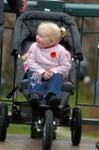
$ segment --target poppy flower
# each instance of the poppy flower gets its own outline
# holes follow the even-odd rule
[[[54,51],[53,50],[50,54],[50,55],[52,58],[56,58],[56,52]]]

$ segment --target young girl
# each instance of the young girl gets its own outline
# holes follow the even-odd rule
[[[38,26],[36,38],[36,42],[35,42],[31,45],[29,51],[21,58],[26,61],[24,61],[24,65],[25,71],[29,68],[30,71],[28,73],[28,79],[27,94],[30,99],[30,100],[34,105],[38,105],[40,103],[40,99],[45,98],[47,104],[49,105],[53,105],[58,106],[60,103],[60,99],[59,97],[61,93],[61,89],[64,79],[67,80],[68,80],[68,75],[71,68],[71,56],[69,51],[68,51],[61,45],[58,43],[61,41],[62,37],[64,37],[66,32],[65,28],[61,27],[61,28],[56,24],[52,22],[43,22]],[[44,80],[46,80],[48,84],[46,91],[44,89],[42,82]]]

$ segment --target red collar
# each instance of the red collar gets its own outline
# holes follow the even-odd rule
[[[44,49],[51,48],[57,45],[58,44],[54,44],[47,47],[44,47]]]

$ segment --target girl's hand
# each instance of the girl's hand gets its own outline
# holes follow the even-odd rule
[[[52,77],[54,73],[55,72],[50,71],[52,70],[47,70],[50,75],[50,77]]]
[[[53,75],[54,73],[52,71],[48,70],[42,74],[42,77],[46,80],[50,79]]]
[[[25,55],[21,56],[21,58],[24,62],[27,58],[27,54],[23,54]]]
[[[43,73],[42,76],[45,80],[46,80],[50,79],[50,75],[48,71],[47,71]]]

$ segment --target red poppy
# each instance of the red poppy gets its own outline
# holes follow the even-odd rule
[[[51,57],[54,58],[56,57],[56,52],[54,51],[53,50],[50,54]]]

